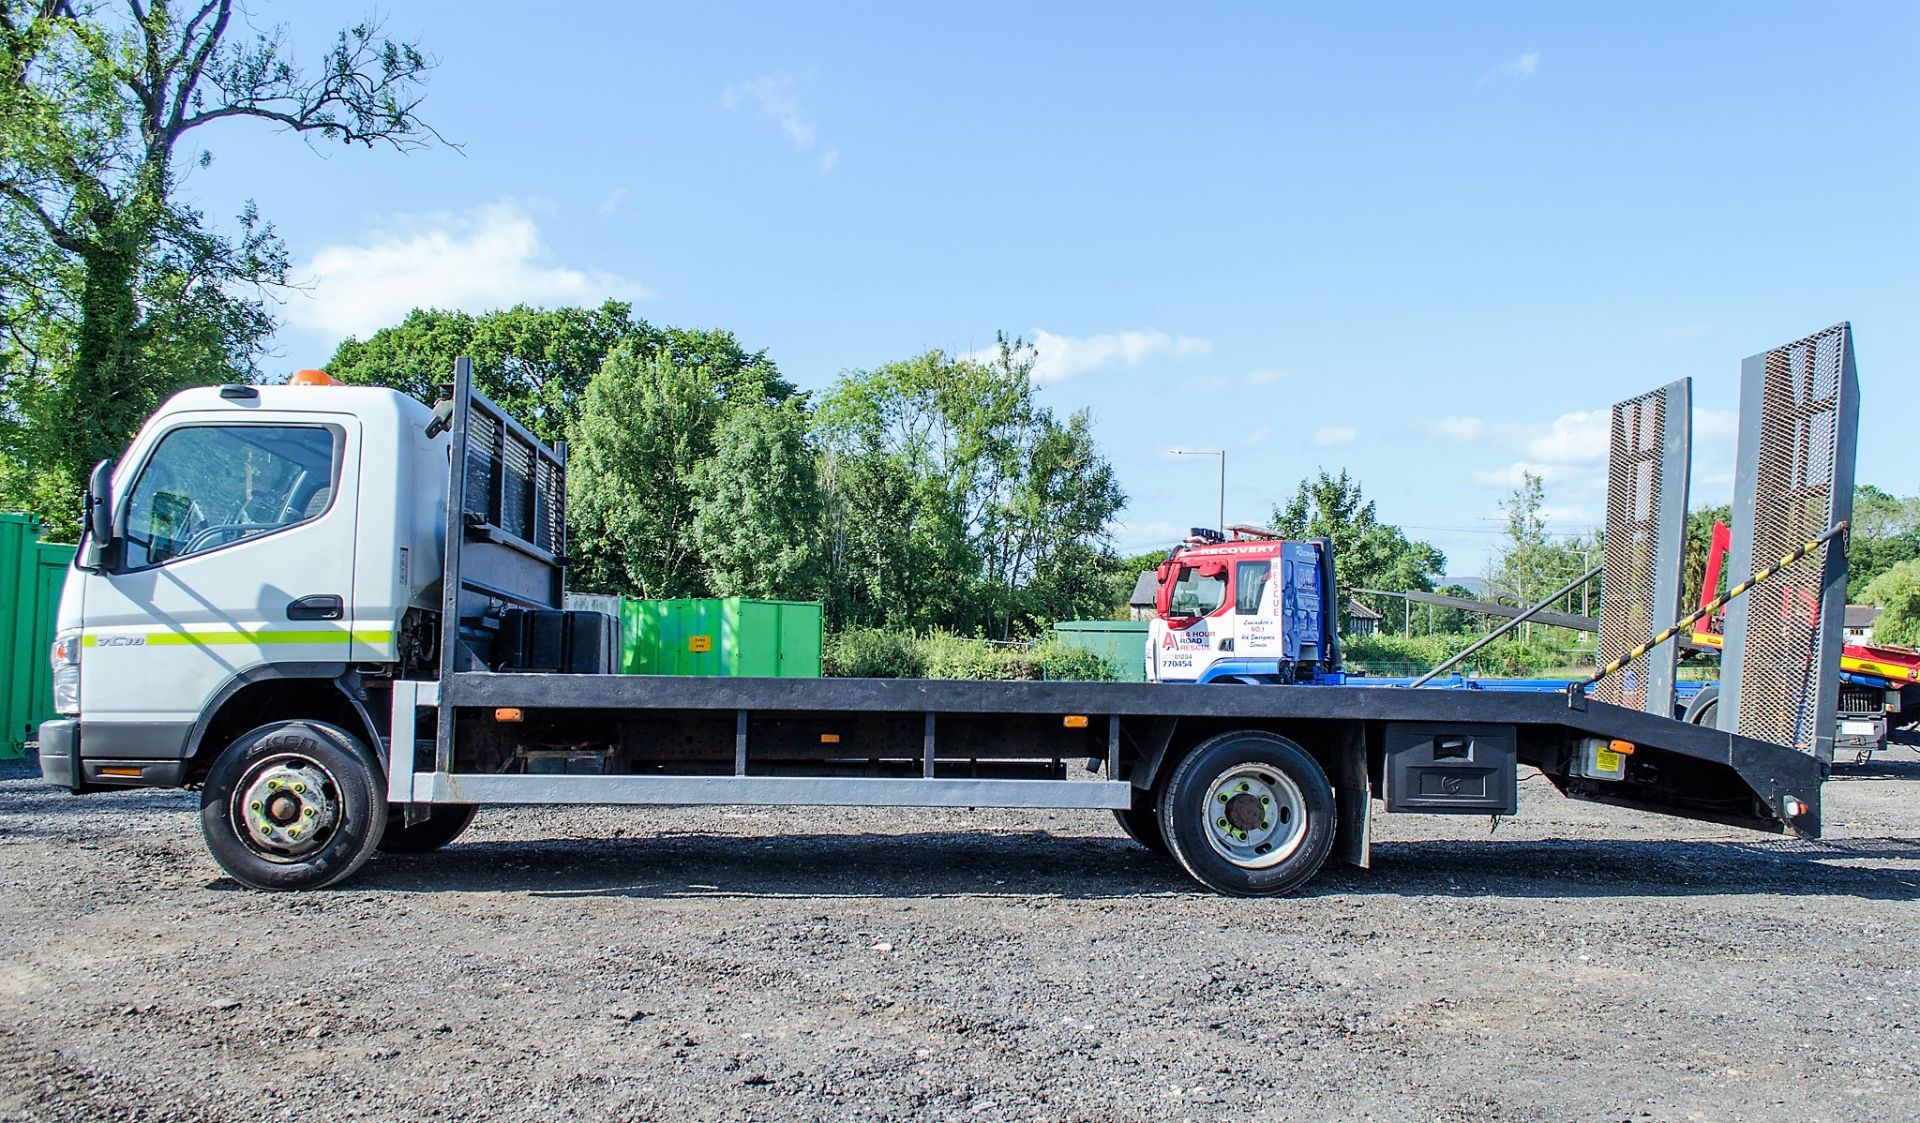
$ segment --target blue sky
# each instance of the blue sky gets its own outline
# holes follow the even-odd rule
[[[1920,374],[1919,5],[1055,5],[568,5],[563,17],[531,18],[523,5],[405,3],[386,9],[387,29],[441,58],[422,114],[463,151],[318,150],[252,122],[220,122],[200,134],[216,161],[187,178],[187,197],[219,217],[253,197],[285,238],[306,287],[287,298],[270,370],[321,363],[341,337],[397,321],[414,303],[470,309],[630,298],[655,323],[724,327],[771,355],[802,388],[932,347],[966,352],[1004,330],[1042,341],[1043,399],[1061,412],[1086,406],[1131,498],[1116,545],[1144,549],[1213,518],[1218,492],[1213,461],[1168,456],[1171,447],[1228,449],[1227,519],[1259,521],[1315,467],[1351,470],[1389,518],[1446,550],[1454,576],[1481,574],[1496,540],[1499,501],[1524,465],[1544,472],[1557,528],[1579,532],[1600,520],[1605,406],[1682,375],[1696,379],[1696,505],[1729,494],[1739,359],[1846,318],[1854,322],[1863,396],[1859,478],[1907,495],[1920,492],[1920,464],[1908,447]],[[256,24],[286,23],[301,59],[315,60],[341,19],[337,4],[258,2]]]

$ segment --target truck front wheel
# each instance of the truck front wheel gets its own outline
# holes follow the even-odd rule
[[[1173,856],[1192,877],[1218,892],[1246,896],[1285,894],[1302,886],[1322,867],[1332,848],[1336,822],[1334,791],[1323,769],[1306,751],[1290,740],[1270,733],[1247,731],[1221,734],[1199,744],[1180,762],[1164,791],[1159,815]]]
[[[208,848],[220,866],[240,883],[258,889],[281,890],[322,888],[340,882],[356,871],[376,850],[387,827],[387,811],[378,763],[362,742],[341,728],[316,721],[285,721],[262,726],[238,738],[214,761],[202,791],[201,824]]]

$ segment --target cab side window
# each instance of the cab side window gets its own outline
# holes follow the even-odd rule
[[[1225,566],[1218,563],[1209,563],[1205,566],[1213,572],[1201,573],[1201,567],[1187,566],[1181,567],[1169,601],[1171,614],[1183,617],[1197,617],[1209,615],[1218,609],[1224,600],[1227,576]]]
[[[164,436],[136,478],[127,504],[124,569],[141,570],[264,535],[317,518],[330,506],[338,469],[341,434],[335,427],[311,425],[207,425],[177,428]]]
[[[1235,577],[1236,615],[1255,615],[1259,613],[1260,604],[1270,573],[1271,563],[1267,561],[1243,561],[1236,564]]]

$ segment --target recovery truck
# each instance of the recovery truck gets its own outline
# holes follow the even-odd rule
[[[1853,764],[1865,764],[1875,752],[1885,750],[1896,731],[1906,736],[1920,720],[1920,650],[1895,645],[1846,642],[1840,650],[1840,686],[1836,711],[1835,752],[1851,754]],[[1703,609],[1712,601],[1721,584],[1731,539],[1730,528],[1717,521],[1712,530],[1701,596]],[[1708,684],[1691,699],[1681,716],[1692,723],[1716,724],[1719,704],[1719,685]],[[1717,651],[1724,641],[1721,615],[1709,611],[1695,624],[1690,638],[1699,646]],[[1784,597],[1778,607],[1782,614],[1809,614],[1819,611],[1818,604],[1797,603],[1792,597]]]
[[[380,850],[430,850],[459,836],[479,805],[766,805],[1111,809],[1139,841],[1168,853],[1198,882],[1224,894],[1281,894],[1305,885],[1331,856],[1364,867],[1375,799],[1390,813],[1513,815],[1519,765],[1535,766],[1565,795],[1769,832],[1817,837],[1825,762],[1814,752],[1569,693],[1472,693],[1324,685],[1229,691],[1187,684],[656,677],[617,674],[612,623],[604,614],[566,611],[566,459],[474,389],[470,363],[458,361],[447,397],[431,408],[389,389],[341,386],[315,371],[286,384],[193,388],[172,397],[144,424],[119,462],[98,465],[87,486],[83,539],[61,603],[53,652],[58,717],[39,732],[43,776],[79,794],[141,785],[197,787],[206,846],[236,881],[260,889],[312,889],[340,883]],[[1260,585],[1286,599],[1272,636],[1235,636],[1250,655],[1281,652],[1294,680],[1339,673],[1331,558],[1306,542]]]

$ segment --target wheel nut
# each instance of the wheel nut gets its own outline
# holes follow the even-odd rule
[[[311,818],[315,817],[317,813],[315,809],[309,806],[304,809],[303,813],[303,817],[307,818]]]
[[[1260,829],[1264,831],[1270,829],[1270,825],[1269,821],[1263,819],[1259,825]]]
[[[1224,829],[1229,826],[1229,820],[1223,816],[1222,818],[1218,819],[1217,824],[1220,828]]]
[[[257,813],[263,811],[263,802],[256,800],[249,803],[249,809]]]
[[[304,783],[297,782],[293,784],[292,789],[295,794],[303,794],[305,790],[305,786]]]
[[[1223,803],[1228,802],[1230,797],[1227,793],[1223,792],[1219,794],[1219,800]]]
[[[1238,791],[1243,792],[1243,793],[1249,791],[1249,785],[1243,781],[1238,786]]]
[[[1235,832],[1235,833],[1238,840],[1244,842],[1248,840],[1248,835],[1245,830]]]
[[[1262,796],[1261,799],[1261,803],[1263,807],[1271,804],[1271,797]]]
[[[270,779],[267,783],[268,790],[273,791],[278,790],[282,783],[277,779]]]
[[[288,836],[291,838],[296,839],[300,837],[301,832],[299,827],[292,827],[288,829]],[[1244,833],[1242,837],[1244,838]]]

